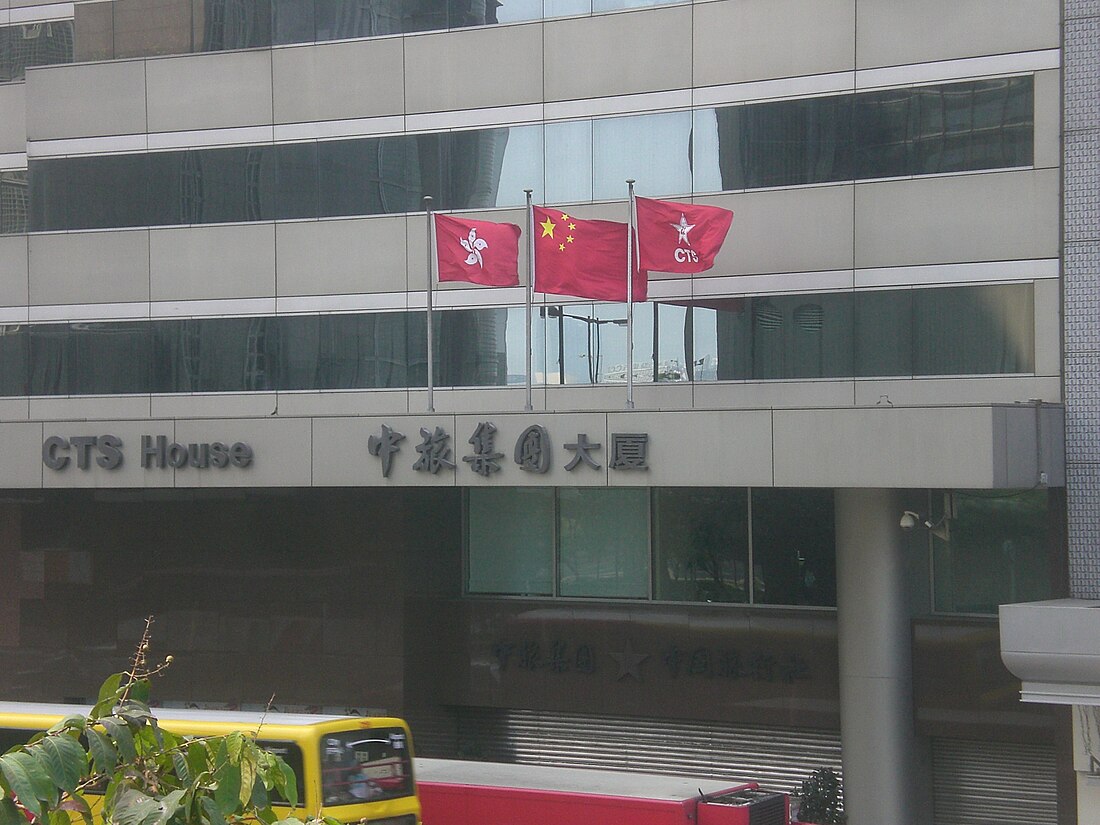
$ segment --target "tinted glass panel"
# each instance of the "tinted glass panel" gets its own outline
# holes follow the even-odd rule
[[[28,331],[24,325],[0,325],[0,396],[19,396],[27,393],[28,371],[29,360],[28,355]]]
[[[542,487],[526,488],[474,488],[469,491],[467,518],[468,540],[468,591],[472,593],[489,593],[523,595],[553,595],[554,523],[554,489]]]
[[[0,235],[27,232],[29,207],[29,193],[27,173],[24,169],[11,171],[0,171]]]
[[[271,29],[272,8],[270,0],[193,0],[194,25],[201,36],[198,41],[198,51],[217,51],[268,46],[272,44]]]
[[[1049,599],[1055,595],[1051,574],[1052,532],[1047,490],[1007,493],[956,492],[953,496],[955,516],[945,520],[943,529],[932,535],[935,590],[936,611],[996,614],[999,604]],[[932,517],[938,520],[943,513],[942,506],[932,511]]]
[[[834,606],[836,602],[835,542],[833,496],[831,490],[797,490],[754,488],[752,492],[753,578],[753,602],[763,604]]]
[[[271,318],[230,318],[226,319],[193,319],[160,324],[156,326],[157,367],[166,371],[157,375],[157,387],[164,392],[230,392],[274,390],[274,373],[277,361],[278,322]]]
[[[559,591],[562,596],[583,596],[647,598],[649,575],[649,522],[647,489],[588,488],[584,489],[566,488],[559,490]]]
[[[122,394],[146,392],[150,385],[151,371],[150,345],[151,327],[145,323],[82,323],[37,325],[31,328],[30,339],[32,369],[30,373],[30,394],[35,395]]]
[[[410,386],[409,317],[406,313],[374,313],[359,315],[320,315],[283,318],[280,324],[280,389],[325,389],[392,388]],[[422,343],[415,351],[418,371],[423,372],[425,348]],[[419,329],[422,334],[425,328],[420,323]]]
[[[747,602],[749,598],[748,575],[748,524],[747,491],[743,488],[655,488],[653,492],[654,522],[654,567],[655,599],[662,600],[706,602]]]
[[[914,372],[921,375],[1026,373],[1034,371],[1034,322],[1033,289],[1027,286],[1006,285],[985,287],[920,289],[913,291],[914,319]]]
[[[0,27],[0,82],[24,80],[26,67],[68,63],[73,62],[74,50],[73,20],[63,20],[30,23]]]
[[[571,201],[625,197],[627,177],[636,179],[639,194],[667,195],[695,191],[728,190],[1026,165],[1031,162],[1033,138],[1031,77],[893,91],[735,106],[716,109],[551,124],[543,125],[322,142],[312,145],[239,147],[137,155],[50,159],[31,162],[32,228],[38,230],[265,220],[275,217],[349,216],[421,211],[423,195],[430,195],[438,211],[523,204],[525,188],[533,190],[534,198]],[[860,112],[853,139],[852,106]],[[928,113],[937,106],[942,117],[937,121]]]

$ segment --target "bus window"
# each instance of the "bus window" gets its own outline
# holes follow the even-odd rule
[[[304,796],[304,762],[301,748],[293,742],[268,740],[257,740],[257,745],[266,751],[282,758],[294,774],[297,793],[298,805],[303,804]],[[272,804],[288,805],[289,801],[284,796],[274,789],[269,794]]]
[[[414,794],[411,760],[406,734],[401,728],[391,727],[327,733],[321,738],[322,796],[324,805],[342,805],[390,799]]]

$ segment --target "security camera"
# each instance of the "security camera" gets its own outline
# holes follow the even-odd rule
[[[903,530],[911,530],[917,526],[920,522],[920,518],[919,515],[911,511],[904,511],[901,517],[899,525]]]

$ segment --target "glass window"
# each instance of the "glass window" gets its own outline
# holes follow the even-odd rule
[[[545,131],[547,183],[546,200],[552,203],[582,202],[592,200],[593,164],[593,120],[581,120],[546,124]]]
[[[27,394],[28,369],[29,360],[28,353],[28,334],[26,326],[17,324],[0,324],[0,396],[21,396]]]
[[[157,368],[156,384],[164,392],[227,392],[260,391],[275,389],[278,329],[276,318],[224,318],[184,320],[158,324],[156,328]]]
[[[318,315],[280,318],[279,389],[344,389],[409,387],[409,314],[395,312],[348,315]],[[424,345],[420,345],[418,353],[423,360]],[[421,323],[418,328],[422,333],[425,329]]]
[[[324,141],[317,145],[319,184],[319,215],[323,217],[396,213],[420,209],[420,188],[416,146],[417,137],[391,137],[350,140]]]
[[[0,82],[24,80],[26,68],[35,66],[72,63],[74,54],[73,20],[68,20],[37,22],[0,27]]]
[[[193,0],[193,18],[196,31],[201,33],[199,51],[218,51],[270,46],[272,42],[271,29],[272,15],[271,0]]]
[[[691,139],[692,115],[690,111],[599,119],[593,121],[593,172],[592,192],[595,199],[625,199],[627,195],[627,179],[636,179],[635,192],[640,195],[665,195],[691,192]]]
[[[649,523],[648,490],[641,488],[564,488],[559,491],[559,593],[563,596],[621,598],[649,598]]]
[[[545,203],[543,138],[544,130],[542,125],[507,127],[508,137],[504,150],[496,194],[496,206],[501,207],[526,205],[525,189],[531,189],[533,203]]]
[[[76,4],[76,26],[81,60],[121,58],[189,53],[195,51],[195,32],[193,27],[201,18],[193,17],[192,0],[156,0],[155,4],[147,0],[114,0],[101,11],[94,8],[97,4]]]
[[[1028,373],[1034,371],[1034,321],[1033,288],[1029,285],[998,285],[981,287],[917,289],[913,291],[914,321],[914,373],[920,375]]]
[[[275,145],[274,150],[275,172],[274,191],[275,219],[310,218],[319,216],[318,185],[318,143],[310,143]]]
[[[913,374],[913,318],[912,291],[906,290],[856,292],[855,300],[855,375],[860,376],[909,376]]]
[[[543,6],[543,0],[501,0],[496,9],[496,21],[502,23],[520,22],[540,19],[544,17]]]
[[[126,394],[146,392],[150,384],[150,326],[140,322],[111,323],[40,324],[31,328],[30,343],[33,369],[30,374],[30,395]]]
[[[747,602],[749,598],[748,575],[748,548],[747,491],[743,488],[654,488],[653,493],[654,523],[654,562],[655,598],[659,600],[706,602]]]
[[[469,563],[467,585],[468,592],[520,595],[553,595],[554,525],[554,489],[545,487],[500,487],[496,488],[473,488],[469,490],[467,517]]]
[[[321,740],[320,747],[322,804],[326,806],[356,804],[408,796],[414,793],[411,755],[407,735],[402,728],[367,728],[362,730],[325,733]]]
[[[1055,595],[1051,575],[1051,560],[1056,533],[1052,528],[1054,513],[1048,502],[1048,490],[1032,490],[1013,493],[997,492],[958,491],[945,499],[949,508],[953,502],[955,516],[945,519],[941,527],[932,533],[935,604],[936,611],[995,614],[1000,604],[1050,599]],[[945,509],[941,505],[931,513],[937,521]]]
[[[454,310],[441,313],[438,331],[438,349],[435,354],[436,369],[433,378],[438,386],[502,386],[508,384],[507,334],[510,314],[509,309]],[[522,324],[522,310],[513,315],[515,321]]]
[[[304,760],[302,751],[299,745],[293,742],[266,740],[257,740],[256,744],[266,751],[282,758],[294,775],[298,804],[303,804],[305,797],[304,768]],[[269,792],[272,803],[276,804],[289,802],[274,789]]]
[[[751,496],[753,556],[753,602],[758,604],[832,606],[836,604],[835,534],[832,490],[805,489],[753,488]]]
[[[14,170],[10,171],[0,171],[0,234],[13,234],[27,232],[29,207],[29,196],[28,179],[26,170]]]

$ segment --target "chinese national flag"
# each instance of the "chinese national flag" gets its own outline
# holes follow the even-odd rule
[[[518,286],[518,252],[520,228],[513,224],[475,220],[435,214],[436,248],[438,259],[438,281],[462,281],[489,286]]]
[[[627,297],[626,271],[628,226],[622,223],[599,220],[581,220],[561,211],[534,206],[535,291],[539,292],[626,303]],[[645,302],[647,294],[647,273],[639,270],[635,261],[633,295],[634,302]]]
[[[733,219],[733,212],[719,207],[662,201],[637,197],[636,202],[640,267],[647,270],[685,274],[702,272],[713,267],[715,258],[722,246]]]

